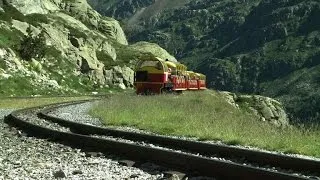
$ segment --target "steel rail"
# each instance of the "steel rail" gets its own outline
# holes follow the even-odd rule
[[[195,172],[204,176],[219,177],[225,179],[232,179],[236,178],[245,179],[279,179],[283,180],[294,179],[308,179],[306,178],[290,174],[262,169],[235,163],[218,160],[182,153],[138,145],[100,138],[93,137],[91,136],[59,131],[36,125],[19,118],[19,114],[28,112],[34,109],[28,109],[26,110],[18,110],[5,117],[5,122],[10,125],[17,127],[28,134],[33,136],[62,142],[71,146],[81,148],[88,148],[105,153],[109,153],[127,157],[133,160],[151,161],[152,162],[186,172]]]
[[[243,148],[225,145],[208,143],[196,141],[186,140],[175,138],[163,136],[132,132],[125,131],[85,124],[75,122],[49,115],[50,112],[54,110],[59,107],[54,106],[54,107],[47,108],[41,111],[38,115],[40,117],[51,121],[70,128],[74,132],[81,134],[90,135],[88,134],[107,135],[117,137],[121,137],[127,139],[137,141],[142,141],[160,145],[175,149],[182,149],[194,153],[198,153],[202,155],[218,155],[219,157],[228,158],[232,157],[237,158],[244,158],[251,163],[256,163],[262,166],[265,165],[270,165],[275,167],[279,167],[283,169],[294,170],[299,172],[303,172],[312,173],[316,175],[320,175],[320,161],[309,159],[301,158],[279,154],[247,149]],[[63,106],[68,106],[71,104],[67,104]]]

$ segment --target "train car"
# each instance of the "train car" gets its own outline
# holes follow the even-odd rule
[[[136,89],[136,94],[159,94],[165,92],[181,92],[187,90],[196,90],[205,89],[205,76],[201,74],[188,71],[186,66],[180,63],[172,62],[156,57],[150,57],[140,60],[136,65],[134,81],[134,85]]]
[[[187,82],[187,89],[190,90],[199,90],[198,85],[198,80],[197,73],[196,73],[192,71],[187,71],[187,73],[186,73],[188,78],[186,79],[188,79]]]
[[[139,94],[159,94],[164,87],[168,81],[169,72],[168,71],[168,67],[165,63],[164,64],[162,59],[155,57],[151,57],[145,60],[141,60],[137,63],[135,73],[134,81],[134,85],[136,89],[136,93]]]
[[[206,86],[206,76],[204,74],[198,73],[199,75],[198,84],[198,88],[199,90],[203,90],[207,89]]]
[[[185,75],[187,68],[185,65],[178,63],[174,63],[169,61],[165,61],[165,63],[168,67],[169,71],[169,81],[172,85],[172,87],[166,86],[165,85],[164,91],[172,91],[181,92],[187,90],[187,85],[186,83],[187,79]]]

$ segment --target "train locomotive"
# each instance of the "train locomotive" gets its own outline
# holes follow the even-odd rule
[[[136,66],[134,78],[134,84],[137,94],[159,94],[169,92],[175,92],[180,93],[187,90],[206,90],[206,76],[202,74],[191,71],[187,71],[187,67],[181,63],[173,62],[156,57],[149,57],[139,61]]]

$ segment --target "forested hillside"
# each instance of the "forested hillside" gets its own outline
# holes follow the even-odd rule
[[[320,2],[315,0],[199,0],[189,1],[125,0],[116,1],[90,0],[91,5],[101,13],[111,16],[122,22],[130,43],[145,40],[158,43],[181,61],[193,69],[205,73],[208,78],[208,85],[212,88],[236,92],[260,94],[277,98],[284,102],[293,119],[299,121],[320,121],[320,20]]]

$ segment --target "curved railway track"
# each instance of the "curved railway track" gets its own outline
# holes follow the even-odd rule
[[[315,176],[319,176],[320,165],[320,161],[311,160],[288,156],[227,146],[179,139],[162,136],[123,131],[74,122],[52,116],[48,114],[57,108],[82,103],[87,101],[81,101],[73,103],[56,104],[44,109],[40,107],[21,110],[16,111],[5,117],[5,122],[11,125],[19,128],[30,135],[60,142],[77,148],[90,149],[90,151],[95,151],[114,154],[133,160],[152,162],[176,170],[193,174],[199,174],[205,176],[216,177],[224,179],[308,179],[308,176],[301,176],[295,175],[291,171]],[[69,129],[69,131],[63,131],[52,129],[42,126],[36,124],[26,118],[22,118],[21,115],[30,113],[37,113],[38,117],[59,125]],[[169,149],[162,149],[150,146],[146,146],[105,138],[101,136],[109,136],[136,141],[152,143]],[[214,157],[230,159],[239,159],[235,161],[225,160],[220,160],[216,158],[211,158]],[[267,166],[276,167],[281,170],[277,171],[266,168]]]

